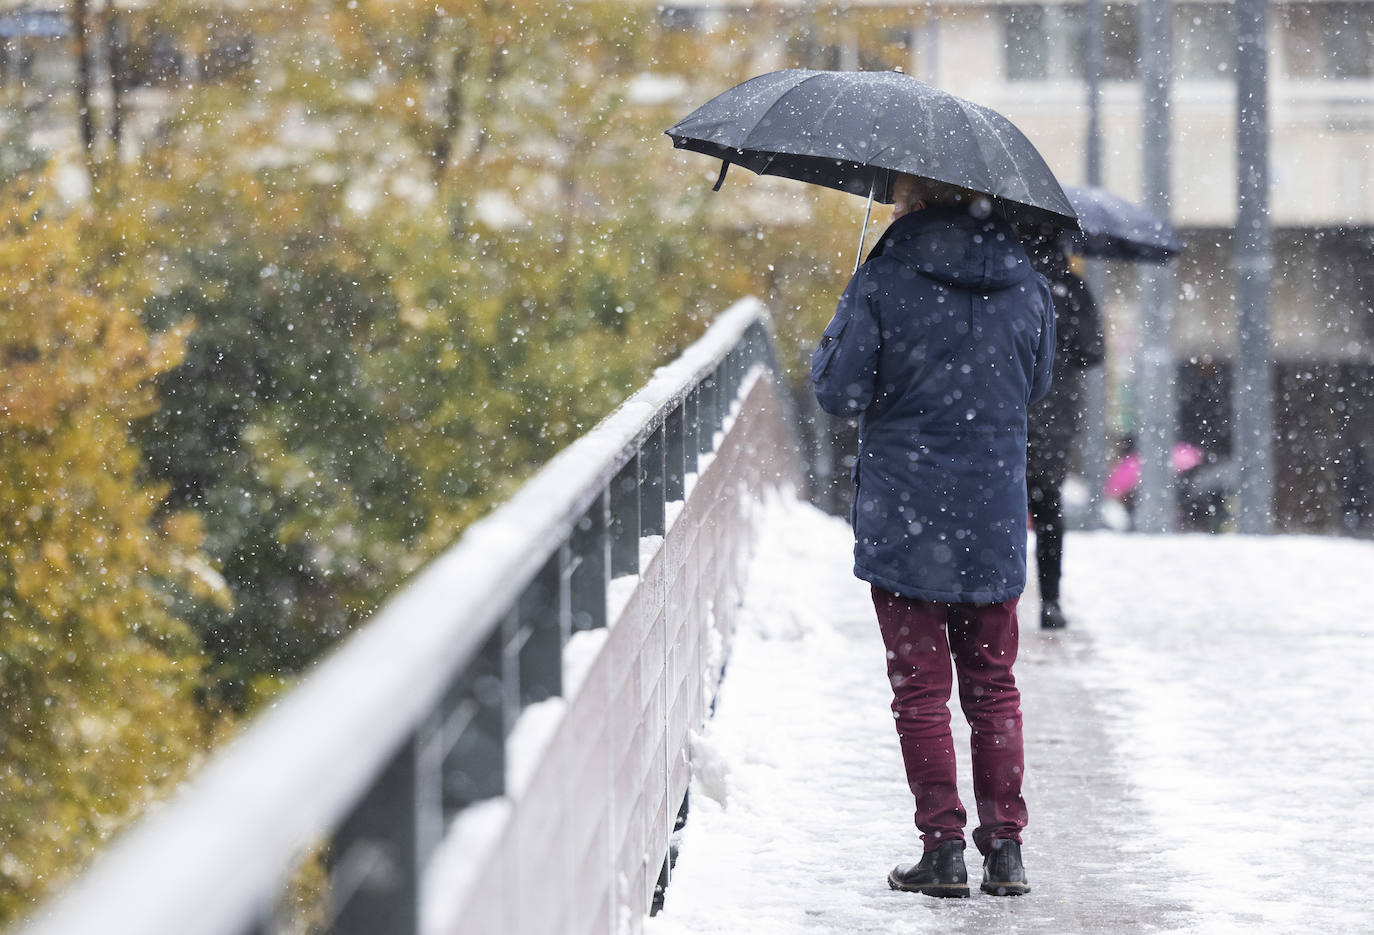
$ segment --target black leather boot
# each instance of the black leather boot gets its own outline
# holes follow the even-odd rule
[[[1004,896],[1022,895],[1029,892],[1030,888],[1022,860],[1020,843],[1007,839],[999,839],[992,841],[992,849],[984,856],[982,891],[991,895]]]
[[[1040,625],[1042,629],[1061,629],[1067,627],[1067,619],[1058,600],[1042,601]]]
[[[898,865],[889,873],[888,882],[891,889],[916,892],[935,897],[968,897],[967,872],[963,856],[965,841],[953,840],[941,844],[934,850],[926,851],[917,865]]]

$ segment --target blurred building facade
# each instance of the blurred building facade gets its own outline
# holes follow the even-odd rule
[[[1269,9],[1269,102],[1274,268],[1271,309],[1275,367],[1276,503],[1280,529],[1374,533],[1374,200],[1374,2],[1317,2],[1271,2]],[[1083,184],[1089,120],[1083,68],[1085,24],[1083,4],[949,0],[919,6],[887,2],[738,4],[683,0],[661,14],[670,26],[707,32],[754,20],[755,67],[896,68],[1005,113],[1028,135],[1065,184]],[[1225,459],[1230,456],[1231,364],[1235,353],[1233,244],[1236,204],[1234,25],[1230,3],[1174,3],[1171,100],[1172,220],[1188,244],[1177,264],[1172,348],[1178,372],[1179,436]],[[1102,14],[1101,149],[1103,185],[1125,198],[1141,201],[1142,106],[1137,4],[1107,2]],[[1103,300],[1107,315],[1112,427],[1121,434],[1134,431],[1138,418],[1133,362],[1139,359],[1137,269],[1108,263]]]
[[[1277,506],[1282,529],[1374,531],[1374,158],[1374,1],[1271,2],[1269,22],[1270,152],[1275,263],[1271,315],[1274,342]],[[1082,70],[1085,24],[1082,4],[945,0],[922,5],[890,0],[623,0],[654,9],[659,29],[702,44],[704,62],[725,46],[732,68],[752,73],[786,67],[899,69],[1005,113],[1029,136],[1065,183],[1083,183],[1088,115]],[[1179,436],[1225,458],[1230,454],[1230,369],[1235,347],[1232,236],[1236,210],[1234,32],[1230,3],[1173,4],[1172,166],[1173,220],[1189,247],[1177,264],[1172,346],[1179,376]],[[93,111],[118,117],[113,143],[127,150],[151,132],[182,83],[231,79],[252,68],[255,37],[244,0],[215,0],[224,13],[217,28],[187,37],[149,0],[87,0],[86,9]],[[76,82],[72,0],[0,0],[0,146],[30,145],[53,153],[81,145],[70,94]],[[1101,150],[1104,185],[1124,198],[1141,199],[1140,12],[1135,4],[1106,2],[1102,18]],[[1104,292],[1109,350],[1110,424],[1117,433],[1131,433],[1138,423],[1133,364],[1139,357],[1137,269],[1108,263]],[[723,72],[707,67],[686,78],[696,100],[715,92]]]
[[[30,145],[49,154],[67,153],[82,144],[79,123],[73,119],[73,92],[79,82],[77,33],[82,31],[89,66],[88,95],[99,134],[126,151],[155,131],[156,122],[174,103],[176,89],[188,83],[230,80],[251,68],[255,40],[251,12],[246,0],[212,0],[218,21],[215,29],[191,31],[179,28],[177,7],[149,0],[0,0],[0,96],[6,105],[0,111],[0,145]],[[84,31],[75,25],[84,19]]]

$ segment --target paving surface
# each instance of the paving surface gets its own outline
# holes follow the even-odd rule
[[[968,849],[972,899],[942,900],[888,890],[885,872],[920,853],[890,716],[881,645],[866,588],[849,576],[847,526],[806,508],[774,506],[778,516],[761,549],[716,713],[696,747],[692,808],[665,911],[646,925],[649,934],[772,933],[1374,932],[1358,869],[1374,859],[1373,720],[1365,687],[1374,658],[1374,614],[1332,616],[1374,561],[1374,545],[1310,540],[1256,545],[1234,537],[1191,537],[1175,541],[1097,534],[1071,537],[1066,582],[1073,625],[1068,631],[1040,632],[1034,588],[1023,599],[1021,655],[1016,670],[1023,697],[1030,824],[1023,838],[1032,894],[1002,899],[977,892],[977,851]],[[955,704],[954,722],[964,804],[975,812],[968,780],[967,731]],[[1322,573],[1333,606],[1319,606],[1296,585]],[[1291,633],[1314,633],[1318,638],[1282,645]]]

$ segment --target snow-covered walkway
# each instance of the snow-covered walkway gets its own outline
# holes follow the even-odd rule
[[[1021,656],[1017,667],[1026,725],[1028,826],[1024,847],[1033,893],[1015,900],[974,893],[969,900],[937,900],[887,889],[887,869],[917,857],[919,846],[890,717],[882,648],[865,586],[851,577],[848,525],[802,504],[773,503],[715,715],[695,745],[690,815],[664,911],[647,923],[648,935],[961,932],[1374,932],[1374,908],[1365,874],[1374,866],[1374,616],[1367,590],[1374,579],[1374,544],[1332,539],[1070,534],[1066,544],[1065,604],[1073,626],[1053,636],[1039,631],[1034,587],[1023,600]],[[956,704],[954,719],[966,807],[974,813],[967,781],[967,732]],[[975,884],[981,868],[970,846],[969,875]]]

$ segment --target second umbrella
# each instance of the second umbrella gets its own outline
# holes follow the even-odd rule
[[[1159,263],[1165,263],[1184,248],[1171,226],[1163,219],[1144,208],[1127,201],[1102,188],[1069,186],[1064,189],[1078,215],[1081,230],[1070,234],[1068,250],[1085,256]]]

